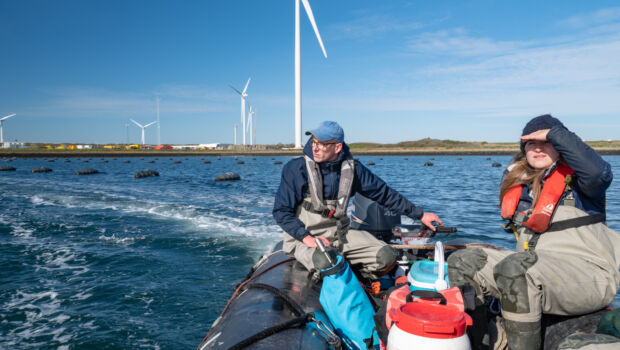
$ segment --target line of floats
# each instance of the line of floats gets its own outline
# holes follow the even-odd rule
[[[242,179],[239,174],[232,172],[226,172],[217,176],[213,181],[234,181]],[[144,169],[134,174],[134,178],[143,178],[155,176],[159,176],[159,172],[149,169]],[[81,168],[74,173],[77,175],[91,175],[100,173],[97,169],[91,168]],[[51,168],[42,166],[31,169],[31,173],[46,173],[54,171]],[[0,166],[0,172],[13,171],[18,170],[14,167],[6,165],[4,166]],[[426,161],[423,166],[432,166],[435,164],[430,161]],[[377,164],[372,160],[366,163],[367,166],[373,166]],[[235,157],[236,164],[245,164],[244,160],[239,160]],[[211,160],[205,160],[201,157],[203,164],[211,164]],[[501,163],[494,162],[491,167],[501,167]],[[168,159],[173,160],[172,164],[179,164],[183,162],[170,158]],[[5,163],[16,159],[15,157],[11,158],[4,158]],[[275,160],[273,164],[278,165],[282,164],[282,161],[278,161],[273,158],[270,159]],[[154,163],[159,158],[155,158],[147,161],[146,163]],[[81,160],[84,164],[90,162],[91,158],[87,159]],[[47,159],[46,162],[54,162],[58,159]],[[67,163],[72,161],[70,159],[65,158],[63,162]],[[102,158],[101,163],[108,163],[109,161]],[[132,163],[127,159],[122,161],[122,163]],[[221,160],[221,156],[215,159]],[[112,160],[117,160],[117,158],[113,158]],[[144,158],[140,158],[140,160],[144,160]],[[252,158],[252,160],[256,160],[256,158]],[[383,160],[383,158],[379,158],[379,160]],[[404,158],[404,160],[408,160],[408,158]],[[462,158],[458,158],[458,160],[462,160]],[[80,161],[80,158],[75,159]],[[487,158],[489,161],[491,158]]]

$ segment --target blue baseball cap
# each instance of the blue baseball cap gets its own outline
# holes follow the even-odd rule
[[[318,127],[313,130],[304,132],[307,135],[312,135],[321,142],[325,142],[329,141],[334,140],[340,143],[344,143],[344,133],[343,129],[339,125],[339,124],[333,121],[323,121]]]

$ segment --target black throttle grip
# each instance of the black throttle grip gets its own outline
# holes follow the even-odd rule
[[[438,226],[437,225],[435,233],[453,233],[457,232],[457,228],[455,227]]]

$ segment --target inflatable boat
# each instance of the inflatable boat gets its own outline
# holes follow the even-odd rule
[[[263,349],[267,350],[304,349],[350,349],[330,321],[319,300],[322,281],[313,281],[312,276],[299,262],[282,252],[280,241],[273,250],[259,259],[236,289],[229,301],[200,344],[197,350],[226,349]],[[398,316],[393,311],[395,303],[401,305],[411,301],[409,290],[414,290],[417,282],[410,278],[415,268],[412,263],[423,260],[434,245],[428,244],[432,235],[417,225],[401,225],[398,220],[388,217],[368,203],[364,206],[356,202],[356,208],[365,208],[364,213],[354,212],[351,218],[356,229],[366,229],[378,236],[398,247],[401,253],[398,268],[374,285],[380,289],[372,292],[373,286],[368,286],[368,296],[376,310],[375,320],[378,326],[384,323],[388,328],[395,323],[391,318]],[[544,349],[554,349],[570,335],[595,333],[600,319],[608,310],[603,310],[587,315],[572,317],[545,315],[542,324]],[[452,310],[439,308],[434,314],[450,312],[458,316],[454,324],[460,324],[449,338],[460,338],[461,344],[446,342],[419,342],[416,346],[394,347],[389,349],[467,349],[468,345],[462,345],[464,327],[479,327],[483,325],[472,325],[463,311],[463,298],[457,288],[450,288],[445,292],[440,290],[439,302],[430,302],[429,310],[439,307],[436,303],[447,304]],[[489,246],[484,244],[461,240],[446,240],[446,256],[453,249],[474,246]],[[493,323],[500,324],[499,306],[492,301],[489,305],[490,320],[489,329]],[[490,329],[493,344],[505,344],[506,340]],[[381,346],[368,348],[380,349],[390,341],[382,337]],[[403,268],[408,277],[403,285],[402,273]],[[420,303],[415,311],[427,306]],[[380,229],[368,222],[379,223]],[[381,218],[377,221],[371,220],[371,216]],[[405,345],[411,340],[403,337]],[[388,232],[384,227],[392,227]]]

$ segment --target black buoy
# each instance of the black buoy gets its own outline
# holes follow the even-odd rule
[[[370,166],[375,165],[375,163],[371,161],[366,164]]]
[[[108,163],[108,160],[101,160],[101,163]]]
[[[154,176],[159,176],[159,173],[156,171],[148,169],[147,169],[140,171],[134,175],[134,178],[142,178]]]
[[[227,172],[217,176],[214,180],[217,181],[233,181],[240,180],[241,178],[239,174],[232,172]]]
[[[383,160],[383,158],[379,158],[379,160]]]
[[[491,158],[489,157],[487,158],[485,159],[487,160],[491,160]]]
[[[16,168],[9,166],[0,166],[0,171],[15,171],[16,169]]]
[[[282,161],[274,161],[273,165],[274,164],[277,165],[282,164]]]
[[[244,161],[238,161],[235,163],[240,164],[244,164]]]
[[[66,163],[71,162],[69,159],[65,159],[64,162]]]
[[[81,162],[87,163],[90,161],[88,160],[84,160]]]
[[[252,160],[256,160],[256,158],[252,158]]]
[[[492,164],[492,167],[501,167],[501,164],[496,162]]]
[[[429,162],[424,163],[424,166],[433,166],[434,164],[433,163],[429,161]]]
[[[221,157],[217,157],[217,160],[221,160]]]
[[[125,160],[121,163],[130,163],[130,160]]]
[[[435,158],[430,158],[430,160],[435,160]]]
[[[156,161],[152,160],[148,160],[150,161],[147,161],[147,163],[153,163]]]
[[[31,172],[34,173],[44,173],[51,172],[52,170],[52,169],[45,167],[38,167],[40,168],[35,168],[31,169]]]
[[[47,162],[53,162],[56,160],[52,159],[48,159]]]
[[[177,160],[172,163],[174,164],[179,164],[182,162],[179,160]]]
[[[95,169],[91,168],[84,168],[77,171],[76,172],[77,175],[90,175],[99,173],[99,171]]]
[[[459,157],[458,159],[457,157],[457,160],[461,160],[463,159]]]
[[[408,160],[408,158],[404,158],[404,160]]]
[[[211,164],[211,161],[207,160],[206,160],[201,163],[205,164]]]

